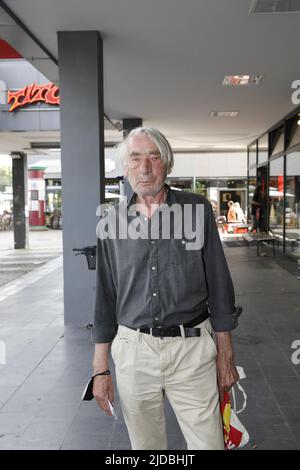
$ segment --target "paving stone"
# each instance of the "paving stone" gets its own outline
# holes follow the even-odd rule
[[[294,391],[298,391],[299,393],[300,387],[300,378],[298,377],[285,377],[284,379],[280,380],[279,381],[277,377],[271,377],[267,379],[269,383],[271,388],[272,388],[273,392],[278,391],[287,391],[285,392]]]
[[[13,450],[17,444],[18,440],[19,440],[20,436],[19,434],[8,434],[0,433],[0,450]]]
[[[285,418],[291,426],[296,426],[300,427],[300,406],[298,407],[290,407],[282,406],[281,409],[285,417]]]
[[[73,434],[78,433],[87,433],[85,434],[94,433],[113,432],[114,427],[115,423],[115,419],[103,413],[93,416],[76,416],[69,431],[73,433]]]
[[[293,390],[283,390],[285,391],[279,390],[274,390],[274,395],[277,401],[281,406],[291,408],[296,407],[300,408],[300,396],[299,389],[295,389]]]
[[[168,450],[187,450],[187,445],[185,440],[182,434],[174,434],[168,433]]]
[[[75,433],[72,431],[70,431],[67,436],[60,448],[63,450],[107,450],[109,442],[111,437],[110,433],[102,433],[98,432],[98,433],[93,432],[87,433],[84,432],[80,433]]]
[[[17,412],[10,413],[6,413],[0,412],[0,434],[19,434],[25,431],[26,428],[29,424],[33,418],[33,415],[29,413],[15,413]]]
[[[131,446],[129,437],[127,429],[125,424],[124,423],[120,423],[115,425],[112,433],[111,440],[109,444],[109,448],[114,448],[116,449],[120,447],[127,447],[127,449],[131,449]]]
[[[30,413],[35,414],[39,408],[47,405],[46,397],[39,394],[38,395],[34,394],[34,390],[31,394],[22,394],[19,389],[5,404],[1,409],[1,412],[8,413],[16,413],[21,412],[21,413],[25,411]]]
[[[294,369],[290,363],[285,363],[287,364],[274,364],[276,365],[268,364],[262,364],[263,373],[268,377],[284,378],[289,377],[297,377],[296,371]]]
[[[70,427],[73,417],[68,419],[64,418],[60,419],[51,419],[39,418],[33,419],[20,438],[17,443],[17,448],[45,448],[43,447],[52,448],[60,448],[63,442],[67,432]]]
[[[270,438],[266,438],[266,439],[263,438],[256,442],[252,444],[255,445],[257,450],[298,450],[299,448],[297,444],[292,440],[285,439],[281,438],[274,439]]]

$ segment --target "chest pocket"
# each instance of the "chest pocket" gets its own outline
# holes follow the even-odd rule
[[[184,239],[171,239],[170,248],[171,252],[170,256],[171,264],[176,265],[198,265],[202,263],[202,249],[198,248],[195,240],[189,240],[182,238]],[[190,244],[189,250],[186,246]]]

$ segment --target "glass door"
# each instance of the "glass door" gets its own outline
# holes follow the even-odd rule
[[[260,215],[259,232],[267,232],[268,230],[268,187],[267,183],[268,175],[268,164],[257,168],[257,187],[261,187],[261,192],[262,206],[260,209]]]

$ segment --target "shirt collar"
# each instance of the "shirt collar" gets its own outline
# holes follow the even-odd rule
[[[170,206],[171,206],[176,203],[177,203],[176,192],[177,191],[172,190],[168,184],[166,182],[164,186],[167,191],[167,195],[165,203],[166,204]],[[127,208],[136,203],[136,199],[137,195],[136,193],[133,193],[131,197],[128,199]]]

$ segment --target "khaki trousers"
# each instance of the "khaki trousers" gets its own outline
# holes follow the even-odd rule
[[[175,413],[189,450],[224,449],[223,432],[219,404],[216,368],[216,347],[211,335],[211,325],[209,319],[196,326],[201,329],[201,337],[172,337],[160,338],[136,331],[120,325],[117,334],[112,343],[111,352],[116,368],[116,377],[120,403],[131,442],[132,449],[139,450],[167,450],[167,442],[164,409],[164,392],[167,397]]]

